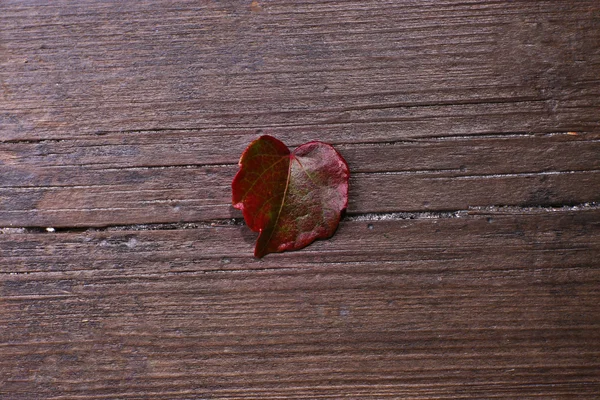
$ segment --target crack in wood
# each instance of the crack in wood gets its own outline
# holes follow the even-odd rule
[[[526,214],[544,212],[557,212],[580,211],[600,210],[600,202],[588,202],[579,204],[568,204],[549,206],[506,206],[502,205],[488,206],[474,206],[464,210],[402,212],[348,213],[342,217],[341,222],[356,222],[422,220],[455,218],[480,217],[489,214]],[[0,227],[0,234],[45,234],[62,233],[135,231],[170,230],[204,229],[209,228],[221,228],[235,226],[245,226],[244,218],[228,218],[194,222],[178,223],[155,223],[120,225],[111,225],[100,227],[50,227],[30,226],[14,227]]]

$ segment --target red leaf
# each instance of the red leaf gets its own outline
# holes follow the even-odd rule
[[[349,170],[345,160],[330,144],[314,141],[302,145],[292,152],[281,141],[266,135],[252,142],[242,155],[239,163],[240,168],[232,183],[232,201],[234,207],[242,210],[247,225],[254,231],[260,232],[256,245],[254,255],[258,258],[270,253],[303,248],[318,238],[327,238],[333,235],[339,223],[341,212],[347,207]]]

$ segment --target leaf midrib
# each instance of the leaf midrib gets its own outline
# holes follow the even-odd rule
[[[288,171],[285,188],[284,191],[279,209],[277,213],[276,218],[271,225],[271,230],[270,234],[265,243],[265,244],[261,250],[263,250],[267,247],[271,240],[273,236],[278,222],[284,206],[291,178],[292,162],[297,159],[291,152],[287,157],[289,158]],[[276,163],[275,163],[270,167],[272,168]]]

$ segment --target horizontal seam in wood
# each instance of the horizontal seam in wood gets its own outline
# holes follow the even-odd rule
[[[345,222],[359,221],[363,222],[376,221],[411,220],[420,219],[425,220],[445,218],[483,218],[488,215],[507,214],[515,214],[519,215],[536,212],[554,212],[591,211],[600,210],[600,202],[588,202],[569,205],[539,206],[475,206],[462,210],[407,212],[393,212],[363,213],[359,214],[347,213],[340,221]],[[48,233],[48,234],[64,232],[82,232],[88,230],[92,232],[107,231],[140,231],[218,228],[245,225],[245,221],[241,218],[233,218],[181,223],[154,223],[119,225],[110,225],[99,227],[59,227],[48,230],[46,226],[18,226],[0,227],[0,234]]]

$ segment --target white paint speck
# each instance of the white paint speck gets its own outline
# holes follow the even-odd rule
[[[128,248],[131,248],[129,249],[136,247],[136,246],[138,242],[134,237],[130,238],[126,244]]]

